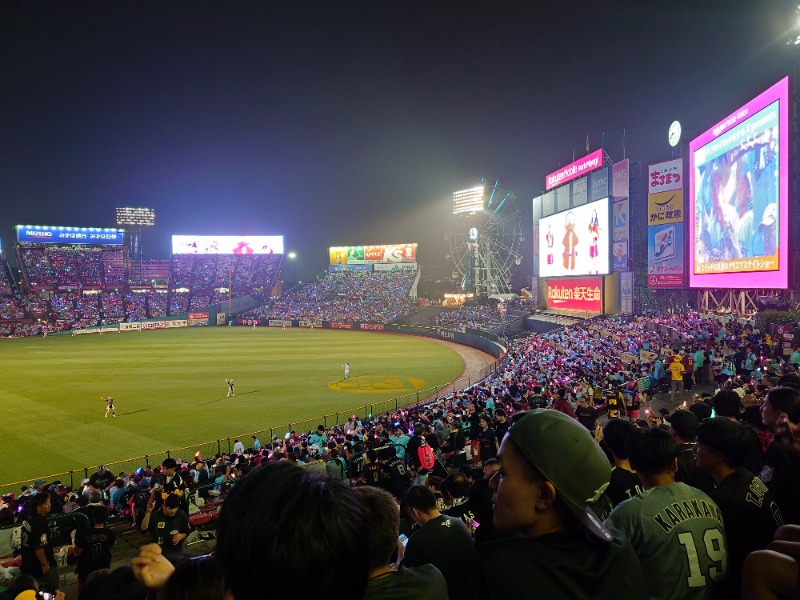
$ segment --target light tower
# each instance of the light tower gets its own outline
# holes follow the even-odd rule
[[[127,242],[129,261],[128,267],[129,279],[137,281],[141,279],[143,257],[141,239],[142,233],[145,228],[152,228],[155,224],[155,210],[150,208],[116,207],[116,222],[118,226],[124,227],[128,233]]]

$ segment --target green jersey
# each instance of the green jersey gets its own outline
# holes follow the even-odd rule
[[[610,514],[607,523],[627,535],[640,560],[646,576],[651,600],[698,600],[710,597],[716,584],[723,581],[727,572],[727,551],[722,514],[719,508],[708,495],[683,483],[676,483],[671,485],[654,487],[618,505]]]

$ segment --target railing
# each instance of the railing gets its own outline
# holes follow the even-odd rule
[[[275,436],[282,436],[290,431],[307,432],[315,430],[318,424],[323,424],[326,428],[346,423],[348,417],[355,415],[363,420],[368,420],[377,415],[437,399],[443,396],[468,388],[484,379],[505,365],[506,357],[504,356],[476,372],[442,385],[423,389],[406,395],[372,403],[309,419],[283,424],[277,424],[267,428],[168,450],[156,452],[118,461],[104,463],[106,468],[114,474],[121,472],[132,473],[141,467],[154,467],[160,465],[165,458],[173,458],[189,462],[194,461],[197,451],[203,459],[219,454],[229,454],[233,452],[233,443],[237,438],[247,445],[254,434],[257,438],[268,437],[267,443],[271,443]],[[96,470],[97,466],[93,465],[72,470],[54,473],[0,485],[0,493],[19,492],[22,486],[30,485],[31,481],[40,479],[49,483],[60,481],[62,485],[75,489]]]

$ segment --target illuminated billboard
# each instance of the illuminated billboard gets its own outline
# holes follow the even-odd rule
[[[547,305],[549,309],[563,309],[601,313],[603,309],[603,281],[601,277],[589,278],[570,279],[560,280],[548,280],[547,285],[548,294]]]
[[[83,244],[100,245],[121,245],[124,241],[124,230],[111,228],[86,228],[51,226],[40,226],[16,225],[17,241],[21,243]]]
[[[690,256],[689,287],[736,288],[786,288],[788,284],[788,241],[789,89],[787,76],[690,143],[690,165],[689,228],[689,250]]]
[[[206,236],[172,235],[172,254],[226,254],[243,255],[266,254],[284,254],[283,236]]]
[[[546,176],[546,191],[578,178],[594,170],[603,166],[603,149],[599,149],[561,168]]]
[[[600,200],[540,219],[539,226],[538,252],[539,256],[539,277],[554,277],[597,274],[604,275],[609,273],[611,230],[609,222],[609,198]]]
[[[417,243],[407,243],[405,244],[358,246],[329,247],[330,265],[376,264],[381,263],[387,264],[416,263]]]
[[[684,222],[674,222],[667,224],[648,226],[648,288],[679,288],[684,287]]]

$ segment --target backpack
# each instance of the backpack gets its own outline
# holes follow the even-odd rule
[[[429,470],[433,468],[435,464],[435,455],[432,447],[423,439],[419,448],[418,449],[418,457],[421,468]]]

